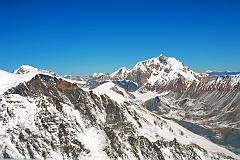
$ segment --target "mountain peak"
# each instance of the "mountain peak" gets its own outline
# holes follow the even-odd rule
[[[29,73],[36,72],[44,73],[52,75],[56,75],[55,73],[49,70],[44,70],[28,65],[23,65],[21,66],[15,70],[14,69],[13,74],[25,74]]]
[[[141,69],[141,70],[146,72],[147,71],[149,66],[156,66],[163,65],[167,65],[169,64],[174,66],[174,62],[175,64],[179,64],[183,65],[184,64],[173,57],[168,57],[165,55],[161,54],[159,55],[161,56],[152,58],[142,61],[138,62],[134,67],[133,70],[136,70]]]
[[[169,58],[165,55],[163,54],[159,54],[161,55],[157,58],[162,59],[166,59]]]
[[[133,70],[139,70],[143,72],[146,72],[147,70],[143,63],[144,62],[139,62],[134,66]]]
[[[116,76],[120,78],[124,78],[125,75],[129,73],[129,70],[125,67],[123,67],[119,69],[111,74],[111,77],[115,77]]]
[[[15,74],[24,74],[34,71],[38,71],[39,69],[29,65],[23,65],[21,66],[12,72]]]
[[[152,58],[142,61],[138,62],[133,68],[132,70],[128,70],[124,67],[111,74],[116,78],[124,78],[129,77],[133,78],[130,80],[137,80],[141,82],[139,83],[146,83],[146,82],[152,85],[153,85],[158,82],[159,83],[164,84],[173,80],[175,80],[179,78],[183,78],[187,81],[190,82],[195,81],[193,80],[198,81],[199,74],[191,70],[180,61],[176,59],[173,57],[168,57],[165,55],[161,54],[159,55],[161,56]]]

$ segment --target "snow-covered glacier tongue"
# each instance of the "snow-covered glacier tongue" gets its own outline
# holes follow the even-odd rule
[[[88,88],[83,88],[77,81],[64,78],[55,74],[37,69],[29,69],[28,71],[20,74],[0,71],[0,111],[0,158],[13,159],[81,159],[92,160],[111,159],[151,160],[160,159],[158,160],[168,159],[239,159],[239,156],[199,135],[193,133],[172,120],[164,118],[162,115],[150,110],[142,103],[155,97],[165,98],[162,103],[167,104],[169,103],[170,88],[164,91],[153,90],[149,85],[156,85],[152,84],[145,85],[144,81],[134,77],[143,71],[138,69],[133,71],[123,69],[115,74],[108,75],[108,78],[102,76],[94,77],[90,81],[98,81]],[[199,83],[199,75],[193,73],[190,77],[191,70],[185,69],[180,66],[171,67],[169,74],[176,76],[189,78],[187,82]],[[145,62],[144,74],[151,76],[156,74],[149,73],[149,66],[154,67],[149,63]],[[129,83],[135,87],[127,90],[122,87]],[[184,73],[175,74],[175,68],[182,68]],[[124,80],[128,83],[116,83]],[[153,59],[154,64],[161,65]],[[158,60],[165,62],[165,58]],[[115,77],[119,72],[120,76]],[[162,84],[167,84],[165,80]]]

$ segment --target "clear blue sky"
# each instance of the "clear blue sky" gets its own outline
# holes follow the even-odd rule
[[[175,57],[183,62],[196,71],[215,70],[227,70],[240,71],[240,1],[236,0],[216,0],[188,0],[161,0],[155,1],[147,0],[143,1],[123,0],[96,1],[90,0],[21,0],[0,0],[0,68],[6,70],[10,71],[23,64],[27,64],[46,69],[52,70],[59,74],[90,74],[94,72],[111,72],[122,66],[131,68],[138,61],[157,56],[161,53]]]

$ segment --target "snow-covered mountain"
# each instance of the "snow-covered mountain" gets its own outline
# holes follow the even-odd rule
[[[193,133],[172,120],[169,120],[151,111],[147,108],[141,105],[145,100],[158,96],[166,96],[170,93],[147,92],[143,93],[136,91],[128,91],[119,86],[123,83],[116,83],[116,81],[102,81],[101,84],[93,89],[82,88],[76,81],[71,80],[36,69],[23,74],[8,73],[4,71],[0,72],[1,91],[0,96],[0,158],[29,159],[117,159],[180,159],[239,159],[239,156],[228,150],[210,141],[203,137]],[[197,81],[191,76],[187,76],[194,81]],[[187,75],[182,73],[183,78]]]
[[[196,133],[206,137],[219,144],[223,145],[240,154],[240,141],[238,140],[240,137],[240,122],[239,118],[240,114],[240,75],[220,76],[215,77],[206,73],[196,73],[191,70],[181,62],[175,59],[160,55],[159,57],[139,62],[131,70],[127,69],[126,75],[122,76],[121,69],[116,72],[111,77],[107,75],[92,80],[96,83],[93,83],[95,87],[103,83],[107,80],[111,80],[116,84],[127,90],[131,87],[131,92],[137,92],[144,95],[144,93],[152,92],[163,93],[169,93],[159,96],[152,98],[138,104],[145,107],[151,111],[165,117],[170,118],[190,129]],[[126,80],[130,83],[124,83],[125,85],[120,84]]]
[[[189,129],[195,133],[203,136],[210,139],[214,142],[227,147],[236,153],[240,153],[240,140],[239,142],[240,134],[240,118],[239,120],[240,112],[240,76],[227,76],[223,77],[219,77],[214,79],[205,80],[198,83],[192,83],[190,86],[183,90],[174,87],[166,88],[165,92],[168,93],[159,97],[154,97],[142,103],[142,105],[147,107],[151,111],[158,114],[163,116],[174,120],[183,126]]]
[[[55,73],[51,71],[47,70],[40,69],[29,65],[23,65],[13,71],[14,74],[24,74],[31,73],[36,72],[34,73],[38,72],[50,74],[55,75]]]
[[[238,85],[240,74],[237,74],[239,72],[234,72],[236,74],[231,74],[232,72],[227,72],[230,74],[222,75],[214,76],[214,72],[210,71],[207,73],[197,73],[193,71],[186,66],[181,62],[171,57],[167,57],[161,54],[159,57],[153,58],[143,61],[139,62],[130,70],[124,67],[109,75],[111,76],[106,75],[99,78],[100,81],[108,79],[109,80],[129,80],[138,84],[139,88],[140,89],[148,91],[149,90],[161,91],[172,90],[184,91],[195,85],[200,89],[204,90],[226,88],[233,89]]]
[[[20,69],[13,73],[5,72],[7,71],[0,70],[0,78],[1,76],[0,83],[0,93],[3,93],[10,88],[15,86],[21,83],[23,83],[27,81],[32,79],[32,78],[38,74],[42,73],[41,70],[31,68],[34,70],[24,70],[20,68]]]
[[[15,70],[14,69],[13,73],[18,74],[23,74],[28,73],[34,71],[38,71],[39,69],[29,65],[23,65],[21,66]]]
[[[209,75],[206,74],[193,72],[190,68],[186,66],[181,62],[172,57],[166,57],[165,55],[161,54],[159,57],[153,58],[139,62],[131,69],[127,69],[126,67],[123,67],[112,73],[102,74],[104,73],[94,73],[88,81],[95,87],[103,82],[103,81],[110,80],[120,81],[127,80],[137,84],[139,88],[143,88],[143,90],[147,88],[147,90],[153,89],[157,87],[161,87],[162,88],[166,87],[170,84],[180,80],[185,83],[186,87],[187,86],[193,82],[198,82],[204,77]],[[74,77],[69,77],[70,79],[74,79]]]
[[[110,75],[111,77],[115,78],[124,79],[130,71],[125,67],[123,67],[119,69]]]
[[[69,76],[61,77],[52,72],[25,65],[20,67],[11,74],[0,69],[0,134],[0,158],[26,159],[30,158],[39,159],[240,159],[238,155],[226,149],[239,153],[240,123],[239,119],[240,113],[240,75],[215,77],[204,73],[196,73],[176,59],[160,55],[159,57],[139,62],[131,70],[124,67],[111,74],[95,74],[91,76]]]
[[[151,85],[159,84],[164,85],[169,82],[181,78],[189,82],[195,81],[199,81],[199,74],[194,72],[191,70],[181,62],[171,57],[167,57],[163,55],[161,55],[158,57],[147,60],[139,62],[132,68],[134,69],[129,70],[125,68],[124,67],[120,69],[112,74],[111,73],[111,78],[116,79],[116,78],[127,79],[132,80],[136,82],[140,85],[150,84]]]

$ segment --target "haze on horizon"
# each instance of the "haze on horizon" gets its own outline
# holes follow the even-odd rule
[[[76,1],[72,0],[68,1],[23,1],[11,0],[11,1],[0,1],[0,17],[1,21],[0,30],[0,55],[1,59],[0,68],[9,71],[11,71],[22,65],[27,64],[40,68],[52,70],[61,75],[70,74],[74,75],[87,74],[91,74],[95,72],[101,72],[105,73],[113,71],[124,66],[131,68],[139,61],[159,56],[162,53],[170,57],[174,57],[181,61],[195,71],[217,70],[222,71],[227,70],[236,71],[240,71],[240,67],[239,63],[240,57],[240,2],[232,0],[226,1],[176,1],[124,1]]]

